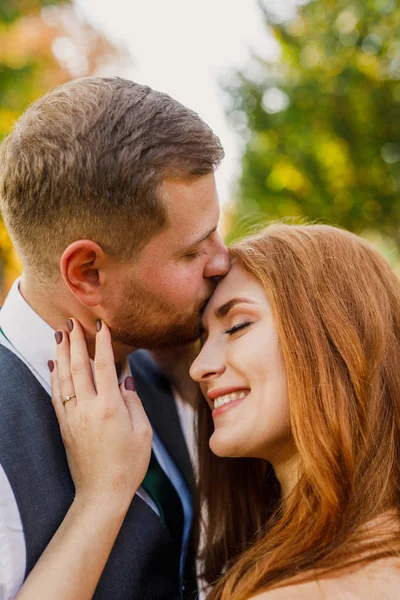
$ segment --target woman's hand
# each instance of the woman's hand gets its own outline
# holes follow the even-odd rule
[[[118,386],[109,330],[104,323],[97,335],[94,367],[96,383],[95,387],[85,340],[80,324],[75,319],[70,321],[70,331],[56,332],[57,346],[57,362],[49,361],[53,393],[52,398],[66,449],[70,469],[76,490],[76,497],[49,544],[18,593],[17,600],[71,600],[90,600],[93,594],[122,524],[133,496],[143,480],[148,467],[151,452],[152,430],[139,398],[134,390],[134,380],[128,376],[124,385]]]
[[[94,365],[95,385],[82,328],[77,320],[71,318],[69,325],[70,332],[56,332],[57,348],[57,362],[48,364],[51,370],[52,398],[76,491],[76,497],[81,502],[121,503],[127,507],[144,478],[149,464],[152,439],[152,429],[135,389],[133,378],[128,376],[119,388],[109,330],[105,323],[98,321],[100,329],[97,334]],[[62,402],[66,397],[76,394],[72,399]]]

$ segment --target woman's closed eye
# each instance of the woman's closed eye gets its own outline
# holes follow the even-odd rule
[[[229,334],[227,335],[232,335],[237,332],[246,328],[252,324],[253,322],[247,320],[247,321],[242,322],[237,324],[230,328],[225,330],[224,333]]]

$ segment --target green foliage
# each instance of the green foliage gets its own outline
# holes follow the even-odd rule
[[[276,62],[255,57],[256,73],[238,72],[227,87],[231,99],[230,118],[246,141],[238,190],[238,199],[232,219],[230,239],[242,234],[249,222],[293,216],[301,216],[342,226],[356,232],[376,231],[400,245],[400,8],[395,0],[319,0],[298,2],[296,14],[284,20],[271,11],[272,3],[265,0],[260,6],[265,18],[266,38],[272,34],[279,45],[281,56]]]
[[[42,7],[60,3],[60,1],[54,0],[0,0],[0,24],[7,23],[8,25],[23,15],[25,15],[34,12],[38,12]]]
[[[68,4],[68,0],[0,0],[0,139],[8,133],[14,121],[31,102],[46,91],[50,84],[56,85],[59,81],[56,72],[59,68],[56,60],[51,50],[51,44],[55,36],[51,29],[45,25],[40,16],[41,9],[48,6],[58,4]]]
[[[69,0],[0,0],[0,140],[9,132],[17,118],[29,104],[52,87],[65,80],[68,75],[61,68],[52,52],[52,44],[59,31],[47,25],[41,18],[41,9],[56,4],[62,5],[69,4]],[[11,283],[20,272],[20,265],[4,225],[0,220],[0,302]]]
[[[73,77],[91,75],[113,65],[131,64],[127,53],[113,44],[80,17],[70,0],[0,0],[0,140],[7,135],[22,112],[35,100],[44,94],[50,89],[67,81]],[[0,220],[0,303],[16,276],[20,274],[21,266],[3,223]]]

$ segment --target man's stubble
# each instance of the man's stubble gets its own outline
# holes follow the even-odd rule
[[[113,319],[109,321],[113,342],[137,349],[160,349],[189,343],[198,339],[200,332],[200,322],[201,312],[209,297],[200,298],[192,311],[184,314],[171,305],[152,291],[147,289],[139,282],[128,281],[125,285],[120,304]]]

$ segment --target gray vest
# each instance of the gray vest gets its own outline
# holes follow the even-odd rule
[[[34,566],[62,521],[74,497],[74,490],[56,417],[49,396],[25,364],[9,350],[0,345],[0,460],[13,490],[23,524],[26,547],[26,577]],[[182,592],[185,583],[179,580],[179,558],[166,527],[150,507],[136,495],[132,502],[93,597],[97,600],[173,600],[196,597],[191,576],[189,588]],[[174,402],[165,380],[160,374],[159,382],[150,380],[157,372],[146,353],[141,351],[131,356],[130,361],[139,394],[154,427],[189,484],[193,482],[193,475]],[[160,410],[154,423],[155,402]],[[188,564],[186,572],[193,574],[192,564]],[[149,373],[149,367],[154,368],[154,373]],[[162,381],[162,389],[157,388]]]

